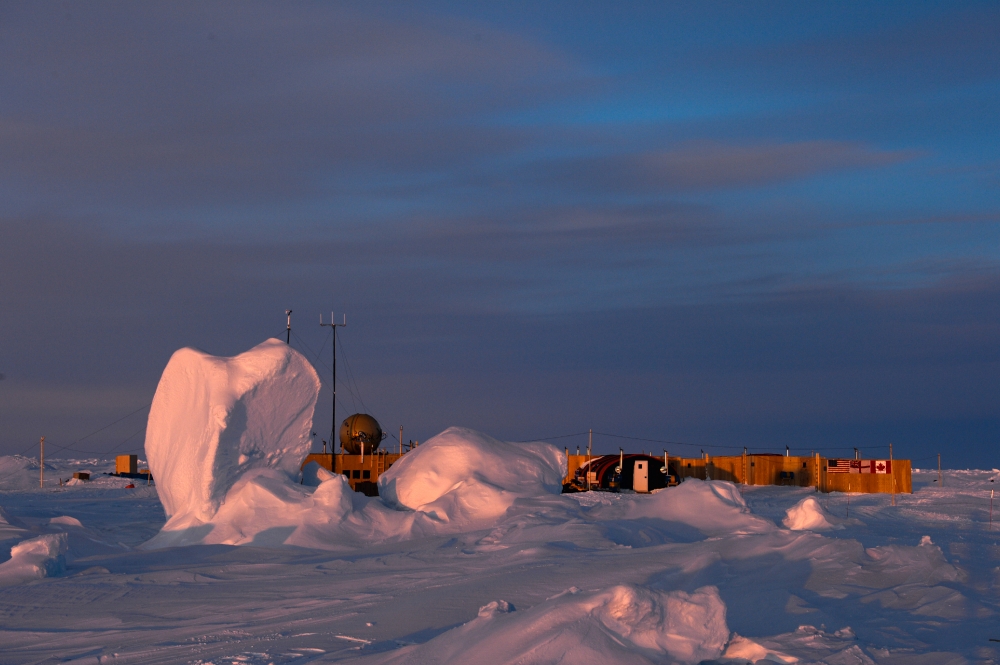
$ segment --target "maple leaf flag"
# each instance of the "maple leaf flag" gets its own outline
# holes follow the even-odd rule
[[[879,474],[887,474],[891,473],[891,461],[887,460],[874,460],[872,464],[873,472]]]

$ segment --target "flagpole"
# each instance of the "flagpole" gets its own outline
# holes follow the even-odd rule
[[[889,471],[891,478],[891,493],[892,491],[891,500],[891,505],[894,506],[896,505],[895,489],[895,478],[892,466],[893,451],[892,450],[892,443],[889,443]]]

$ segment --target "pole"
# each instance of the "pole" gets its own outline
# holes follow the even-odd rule
[[[893,459],[892,443],[889,443],[889,469],[891,480],[891,505],[894,506],[896,505],[895,492],[895,482],[894,471],[892,468],[892,457]]]
[[[994,491],[992,488],[991,490],[990,506],[989,521],[989,529],[991,532],[992,528],[992,513],[993,501]]]
[[[591,464],[592,460],[592,433],[593,431],[591,427],[588,436],[588,456],[587,479],[587,483],[588,491],[591,490],[591,478],[592,468]]]
[[[286,345],[290,345],[290,334],[291,330],[290,317],[292,312],[291,308],[286,311],[287,320],[286,331]]]
[[[332,403],[332,414],[331,437],[330,441],[331,445],[331,451],[335,448],[336,424],[335,410],[336,406],[336,324],[332,325],[332,345],[333,349],[332,364],[332,390],[333,394]],[[333,323],[333,314],[331,311],[331,323]],[[343,454],[343,442],[341,442],[341,450]],[[362,456],[363,454],[363,446],[362,448]],[[352,435],[349,432],[349,437]]]
[[[402,455],[402,445],[403,431],[403,427],[401,424],[399,434],[399,454]]]
[[[332,385],[332,415],[330,444],[332,453],[335,447],[336,425],[336,418],[335,414],[336,406],[336,331],[337,327],[346,327],[346,313],[342,324],[336,324],[334,320],[334,315],[331,311],[331,319],[329,324],[324,324],[320,315],[320,323],[321,327],[332,327],[332,343],[333,353],[332,376],[333,380]],[[343,454],[343,442],[340,447]]]
[[[43,435],[40,440],[40,488],[44,488],[44,444],[45,438]]]
[[[942,478],[941,461],[941,457],[940,453],[937,454],[938,464],[938,477],[939,487],[941,487],[943,482]]]

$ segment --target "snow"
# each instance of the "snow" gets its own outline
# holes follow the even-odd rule
[[[148,420],[145,447],[150,471],[158,484],[160,498],[169,519],[165,529],[169,531],[195,530],[211,520],[235,482],[252,469],[271,469],[285,474],[290,480],[298,475],[300,464],[309,450],[312,417],[320,386],[319,378],[309,362],[291,347],[273,338],[233,358],[216,357],[187,347],[174,353],[166,366],[155,393]]]
[[[28,490],[39,486],[39,467],[38,460],[17,456],[0,457],[0,490]],[[46,464],[47,470],[53,469],[50,464]]]
[[[269,546],[292,545],[330,550],[349,549],[492,524],[518,500],[559,494],[566,464],[565,455],[548,443],[509,444],[468,429],[452,428],[430,439],[396,463],[379,480],[381,499],[372,501],[352,491],[344,477],[330,473],[314,463],[298,472],[308,450],[312,416],[320,381],[305,358],[278,340],[270,340],[234,358],[218,358],[188,348],[174,353],[162,375],[150,413],[145,444],[150,466],[167,519],[159,534],[142,546],[146,549],[208,544]]]
[[[566,466],[566,456],[554,446],[546,443],[505,443],[469,429],[452,427],[427,441],[393,465],[378,481],[379,495],[387,505],[419,511],[443,522],[459,521],[466,524],[493,520],[503,514],[517,498],[561,493]]]
[[[7,586],[63,572],[65,563],[64,556],[67,550],[67,534],[47,534],[19,542],[11,550],[10,558],[0,565],[0,586]]]
[[[65,661],[268,665],[345,662],[380,664],[509,663],[861,663],[878,665],[1000,662],[996,617],[1000,611],[1000,529],[989,529],[989,499],[996,471],[946,471],[939,487],[936,473],[914,472],[914,494],[889,495],[818,494],[811,488],[737,486],[727,482],[692,480],[651,494],[601,493],[559,494],[563,456],[549,445],[504,443],[471,430],[451,428],[409,453],[383,477],[384,496],[373,499],[351,491],[346,479],[312,465],[298,475],[286,461],[302,453],[286,438],[250,463],[234,455],[246,432],[273,432],[279,439],[291,431],[257,417],[245,430],[231,415],[224,426],[198,412],[191,419],[210,428],[196,437],[192,423],[167,423],[178,439],[159,434],[156,445],[201,446],[218,434],[212,462],[198,477],[224,492],[215,504],[168,472],[151,485],[125,489],[128,480],[102,475],[114,467],[110,460],[47,460],[46,487],[38,488],[38,466],[26,458],[0,458],[0,559],[0,617],[5,664]],[[209,375],[199,360],[184,380],[256,410],[255,396]],[[272,416],[298,425],[300,399],[283,395]],[[61,487],[57,482],[83,467],[93,471],[92,481]],[[289,377],[279,371],[268,374],[272,387]]]
[[[284,544],[331,550],[358,548],[377,542],[396,542],[422,536],[458,532],[476,525],[490,524],[510,507],[515,500],[557,494],[562,489],[558,463],[565,458],[555,447],[543,443],[526,445],[500,442],[467,429],[452,428],[425,443],[382,475],[388,495],[394,487],[415,504],[412,510],[393,496],[373,500],[352,491],[346,479],[312,463],[303,470],[301,482],[293,483],[286,474],[275,469],[251,468],[240,475],[211,518],[177,528],[173,517],[156,537],[142,546],[149,549],[199,544],[276,546]],[[512,456],[513,468],[500,464],[503,454]],[[162,495],[165,481],[157,480]]]
[[[789,529],[799,531],[806,530],[819,531],[834,528],[829,516],[814,496],[804,498],[786,511],[785,517],[782,521],[783,525]]]
[[[774,524],[751,513],[737,487],[731,483],[722,481],[703,481],[696,479],[686,479],[681,485],[668,491],[663,489],[654,491],[649,501],[635,501],[627,504],[627,510],[620,514],[616,511],[606,513],[606,518],[623,517],[628,519],[651,518],[689,526],[707,536],[737,533],[757,533],[775,530]]]
[[[719,657],[729,638],[724,606],[715,587],[704,587],[689,594],[683,591],[663,592],[630,585],[618,585],[601,591],[582,592],[574,587],[526,611],[515,612],[507,601],[493,601],[480,609],[476,618],[421,645],[401,649],[365,662],[389,664],[456,665],[467,663],[648,663],[668,662],[692,664]]]

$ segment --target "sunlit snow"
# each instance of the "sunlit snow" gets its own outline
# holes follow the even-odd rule
[[[179,351],[165,372],[152,413],[147,448],[155,485],[110,476],[114,462],[103,460],[46,460],[46,486],[38,488],[38,462],[24,457],[0,457],[0,641],[3,663],[39,662],[257,664],[340,662],[419,664],[597,663],[986,663],[1000,659],[997,613],[1000,602],[1000,529],[990,529],[990,496],[998,471],[946,471],[939,487],[937,473],[915,471],[913,495],[872,495],[818,494],[812,488],[752,487],[693,479],[654,493],[559,493],[565,458],[554,445],[506,443],[468,429],[450,428],[409,453],[379,479],[380,498],[353,493],[344,478],[313,466],[299,474],[317,383],[309,365],[286,346],[268,342],[232,360]],[[91,472],[91,481],[60,485],[80,469]]]

